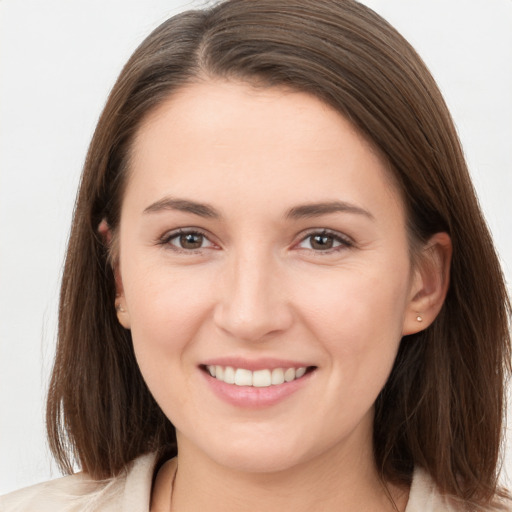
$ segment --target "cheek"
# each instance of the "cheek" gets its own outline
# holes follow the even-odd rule
[[[381,369],[385,374],[393,363],[401,338],[402,328],[408,290],[408,281],[403,273],[388,273],[385,279],[381,278],[378,272],[351,269],[346,271],[336,272],[323,282],[319,280],[312,281],[302,297],[303,322],[332,358],[333,365],[343,366],[343,373],[354,376],[359,372],[368,372],[368,366],[372,367],[381,379]]]
[[[405,311],[408,288],[408,280],[404,272],[392,272],[383,270],[382,274],[369,267],[357,269],[352,268],[336,269],[323,276],[313,276],[302,290],[297,287],[296,296],[301,296],[302,310],[306,312],[312,321],[316,321],[327,328],[331,327],[335,330],[346,325],[358,326],[358,330],[364,330],[374,328],[378,329],[381,324],[395,323],[401,319]]]
[[[167,271],[168,272],[146,272],[143,278],[132,281],[124,290],[130,314],[132,339],[136,358],[143,377],[151,393],[166,415],[174,422],[180,419],[175,417],[176,411],[189,410],[189,415],[194,416],[193,403],[188,403],[186,397],[191,396],[193,389],[191,376],[195,366],[190,364],[196,340],[200,338],[199,331],[204,328],[205,318],[208,314],[210,300],[206,290],[198,291],[199,282],[190,276],[185,276]]]
[[[208,295],[208,288],[199,274],[191,272],[175,272],[170,269],[147,268],[142,274],[136,267],[126,269],[125,276],[136,276],[134,280],[126,279],[125,296],[130,316],[132,337],[135,351],[142,371],[150,367],[163,367],[175,364],[184,356],[185,349],[190,346],[202,327],[210,309],[210,299]]]

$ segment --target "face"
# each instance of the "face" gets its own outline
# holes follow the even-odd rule
[[[218,81],[187,86],[152,113],[139,130],[133,148],[132,166],[122,207],[119,237],[118,291],[124,311],[119,316],[121,323],[131,330],[138,363],[152,394],[177,429],[180,454],[187,449],[225,466],[251,471],[281,470],[325,456],[354,457],[370,450],[374,402],[390,373],[406,322],[415,313],[411,308],[414,278],[411,268],[403,205],[382,160],[342,116],[312,96],[277,88],[257,89],[245,84]]]

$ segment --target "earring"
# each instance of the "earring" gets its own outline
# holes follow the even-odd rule
[[[124,313],[125,311],[125,309],[120,305],[122,304],[117,304],[115,307],[115,308],[118,313]]]
[[[421,316],[418,314],[416,318],[416,319],[418,322],[422,322],[423,320],[422,316]]]

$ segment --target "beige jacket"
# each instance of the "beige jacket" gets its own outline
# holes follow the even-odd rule
[[[149,508],[155,461],[153,453],[137,458],[119,477],[106,481],[95,481],[81,473],[38,484],[0,497],[0,512],[149,512]],[[454,512],[437,492],[430,478],[424,471],[417,469],[414,476],[406,512]]]

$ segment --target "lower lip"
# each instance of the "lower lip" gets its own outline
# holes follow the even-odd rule
[[[240,386],[233,384],[227,384],[209,375],[209,373],[202,371],[203,375],[213,392],[224,401],[237,407],[250,408],[257,408],[268,407],[277,404],[301,389],[310,379],[314,371],[307,373],[298,379],[278,385],[273,385],[266,387]]]

